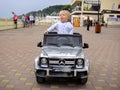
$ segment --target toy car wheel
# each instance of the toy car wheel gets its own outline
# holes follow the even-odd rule
[[[80,79],[80,84],[84,85],[85,84],[87,83],[88,78],[82,78],[84,79]]]
[[[45,82],[45,78],[39,77],[36,76],[36,79],[37,83],[41,83]]]

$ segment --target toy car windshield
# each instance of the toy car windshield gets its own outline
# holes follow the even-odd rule
[[[49,45],[62,46],[66,46],[64,45],[69,46],[77,47],[76,46],[82,47],[82,36],[80,34],[76,33],[75,33],[72,35],[66,34],[68,35],[64,34],[58,34],[48,33],[50,34],[45,34],[44,37],[43,45],[45,46],[46,44],[48,46]]]

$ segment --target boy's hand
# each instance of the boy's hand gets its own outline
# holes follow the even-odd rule
[[[44,33],[44,34],[48,34],[48,33],[47,29]]]

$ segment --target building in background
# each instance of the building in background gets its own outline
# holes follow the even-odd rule
[[[86,20],[87,16],[89,16],[91,21],[92,25],[94,25],[94,23],[98,22],[102,24],[108,23],[106,24],[111,25],[120,25],[120,0],[72,0],[71,7],[72,5],[72,22],[74,26],[84,26],[86,24]]]

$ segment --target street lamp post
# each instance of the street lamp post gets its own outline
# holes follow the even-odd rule
[[[99,17],[100,5],[100,0],[98,0],[98,25],[99,23]]]

